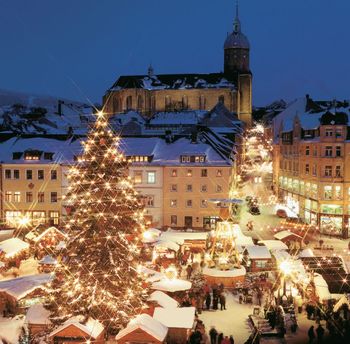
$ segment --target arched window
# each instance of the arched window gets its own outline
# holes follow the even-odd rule
[[[142,111],[143,109],[143,99],[141,95],[139,95],[137,99],[137,109],[138,111]]]
[[[185,94],[182,98],[182,108],[184,109],[188,109],[188,98]]]
[[[156,111],[156,100],[155,96],[152,96],[151,99],[151,111]]]
[[[225,103],[225,97],[226,96],[222,95],[220,97],[219,95],[218,101],[224,105]]]
[[[120,99],[118,98],[114,98],[113,101],[112,107],[112,111],[113,113],[117,113],[121,111],[120,106],[121,108],[120,103]]]
[[[171,98],[168,94],[166,97],[165,95],[165,110],[168,111],[170,110],[171,106]]]
[[[201,110],[205,110],[206,106],[206,99],[204,95],[200,95],[199,100],[199,109]]]
[[[132,108],[132,96],[127,96],[126,101],[126,110],[131,110]]]

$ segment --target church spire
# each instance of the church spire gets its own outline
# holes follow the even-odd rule
[[[237,33],[241,32],[241,24],[239,18],[239,5],[238,0],[236,0],[236,14],[233,25],[234,29],[234,32]]]

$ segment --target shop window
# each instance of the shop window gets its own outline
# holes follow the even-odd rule
[[[33,211],[31,214],[32,220],[32,224],[35,226],[40,224],[44,224],[46,221],[46,215],[44,211]]]
[[[19,218],[21,217],[21,211],[6,211],[5,214],[5,220],[7,225],[12,226],[17,226]]]

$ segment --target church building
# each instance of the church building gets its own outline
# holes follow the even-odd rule
[[[233,30],[227,37],[224,44],[224,72],[203,74],[166,74],[156,75],[150,65],[147,75],[132,75],[120,76],[114,84],[106,92],[103,98],[104,111],[113,114],[134,110],[149,118],[158,112],[177,111],[183,112],[193,110],[210,110],[220,102],[231,112],[235,113],[239,119],[250,127],[252,120],[252,75],[249,65],[250,44],[246,36],[242,32],[237,7],[233,26]]]

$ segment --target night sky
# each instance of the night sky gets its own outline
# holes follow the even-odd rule
[[[85,101],[100,102],[103,94],[120,74],[145,74],[151,61],[156,73],[217,72],[223,70],[223,45],[227,32],[232,30],[235,7],[235,0],[28,0],[0,0],[0,88],[39,94],[47,94]],[[243,31],[249,38],[251,45],[251,68],[254,75],[253,104],[262,105],[281,98],[290,100],[308,93],[315,98],[349,99],[350,63],[350,30],[349,26],[350,0],[240,0],[240,16]]]

